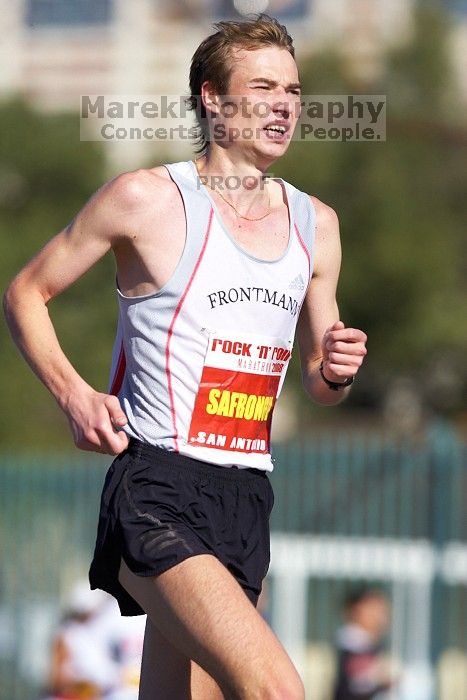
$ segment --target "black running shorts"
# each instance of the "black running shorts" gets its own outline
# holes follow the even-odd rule
[[[108,471],[102,494],[96,546],[89,574],[91,588],[101,588],[117,598],[122,615],[138,615],[144,612],[118,581],[121,556],[134,574],[142,576],[158,575],[191,556],[202,554],[212,554],[225,565],[241,586],[252,603],[256,604],[270,561],[269,534],[269,518],[274,498],[266,471],[217,466],[130,439],[129,448],[116,457]]]

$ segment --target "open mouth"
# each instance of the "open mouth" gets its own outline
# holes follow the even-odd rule
[[[285,125],[269,125],[263,128],[266,133],[268,138],[273,140],[280,141],[285,140],[286,134],[288,130]]]

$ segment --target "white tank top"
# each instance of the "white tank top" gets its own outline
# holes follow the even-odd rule
[[[315,211],[310,197],[284,181],[280,180],[286,191],[290,222],[288,247],[281,257],[272,261],[259,260],[241,248],[225,228],[206,187],[201,185],[193,161],[165,165],[182,197],[187,221],[186,242],[181,258],[170,280],[157,293],[127,298],[118,288],[119,318],[108,391],[118,396],[128,419],[125,433],[142,441],[198,459],[224,466],[252,467],[272,471],[270,448],[270,430],[273,408],[282,386],[291,353],[296,324],[312,272],[315,222]]]

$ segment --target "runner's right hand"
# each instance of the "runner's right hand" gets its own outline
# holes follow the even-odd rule
[[[65,411],[72,431],[76,447],[82,450],[117,455],[128,447],[129,440],[122,428],[127,422],[127,418],[122,409],[119,400],[116,396],[98,392],[92,389],[88,391],[73,395],[68,401]]]

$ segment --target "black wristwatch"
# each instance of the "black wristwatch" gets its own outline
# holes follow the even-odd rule
[[[354,376],[350,377],[341,383],[333,382],[326,378],[323,372],[323,362],[322,360],[319,369],[320,373],[323,380],[326,384],[331,390],[336,391],[349,386],[354,382]]]

